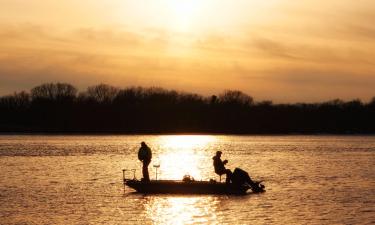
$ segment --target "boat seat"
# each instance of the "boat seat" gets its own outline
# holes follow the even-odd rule
[[[218,173],[216,170],[215,173],[219,176],[219,180],[221,183],[221,179],[222,175],[226,175],[222,173]]]

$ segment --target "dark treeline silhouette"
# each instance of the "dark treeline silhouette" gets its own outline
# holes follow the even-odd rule
[[[228,90],[217,96],[204,97],[200,95],[156,88],[133,87],[122,89],[103,84],[90,87],[84,92],[80,93],[74,86],[64,83],[48,83],[35,87],[29,92],[22,92],[7,96],[0,97],[0,132],[57,132],[68,133],[73,132],[84,133],[89,132],[102,133],[221,133],[256,134],[323,133],[341,133],[345,134],[360,133],[375,133],[375,98],[370,102],[365,104],[358,100],[349,101],[335,100],[326,102],[310,104],[305,103],[287,104],[274,104],[270,101],[255,102],[253,98],[239,91]]]

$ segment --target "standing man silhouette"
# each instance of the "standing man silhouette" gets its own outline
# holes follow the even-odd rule
[[[143,142],[142,141],[141,146],[138,152],[138,158],[143,164],[142,169],[143,179],[141,180],[146,181],[150,181],[148,169],[148,165],[149,165],[151,161],[152,155],[151,149],[147,146],[145,142]]]

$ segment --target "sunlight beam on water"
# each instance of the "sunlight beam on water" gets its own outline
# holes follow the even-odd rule
[[[192,222],[203,224],[211,223],[217,220],[215,210],[218,203],[217,199],[214,197],[199,197],[185,196],[187,197],[179,196],[170,196],[164,197],[160,196],[149,199],[151,200],[146,204],[146,208],[147,214],[150,218],[155,224],[188,224]]]
[[[207,179],[204,175],[207,169],[203,169],[207,164],[207,160],[211,161],[212,153],[210,150],[211,146],[216,143],[217,137],[206,135],[170,135],[158,137],[157,147],[161,150],[154,154],[152,166],[157,166],[160,172],[158,176],[159,179],[164,179],[181,180],[184,175],[188,175],[193,176],[195,180],[203,180]],[[147,215],[154,224],[188,224],[192,221],[204,224],[211,223],[217,220],[216,215],[216,205],[217,201],[214,197],[174,196],[151,196],[145,204],[145,210]],[[151,167],[154,171],[152,173],[156,171]]]
[[[181,180],[184,175],[188,174],[192,176],[197,180],[201,180],[203,178],[201,169],[201,165],[203,165],[210,156],[210,152],[205,151],[210,145],[216,141],[216,138],[214,136],[202,135],[173,135],[169,136],[164,136],[160,138],[160,147],[164,150],[160,155],[156,156],[153,165],[160,165],[160,174],[162,179],[172,179]]]
[[[206,145],[216,140],[216,137],[208,135],[171,135],[169,136],[164,136],[160,137],[160,140],[166,148],[181,149],[186,150],[190,149],[202,148]]]

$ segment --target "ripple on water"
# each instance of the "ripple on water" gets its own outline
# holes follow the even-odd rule
[[[371,136],[158,136],[39,136],[18,135],[14,136],[0,136],[0,215],[4,224],[137,224],[273,224],[347,224],[370,223],[375,221],[375,174],[373,170],[375,163],[375,137]],[[124,191],[121,181],[123,168],[137,168],[137,177],[141,176],[136,154],[139,143],[144,140],[152,147],[154,156],[161,164],[158,176],[165,179],[173,178],[180,179],[186,172],[190,172],[196,179],[218,178],[212,171],[212,156],[218,150],[223,151],[223,157],[229,160],[228,168],[239,167],[249,171],[252,177],[264,180],[267,190],[264,194],[240,196],[200,196],[144,195],[132,193],[128,188]],[[150,169],[150,175],[154,177],[154,170]]]

